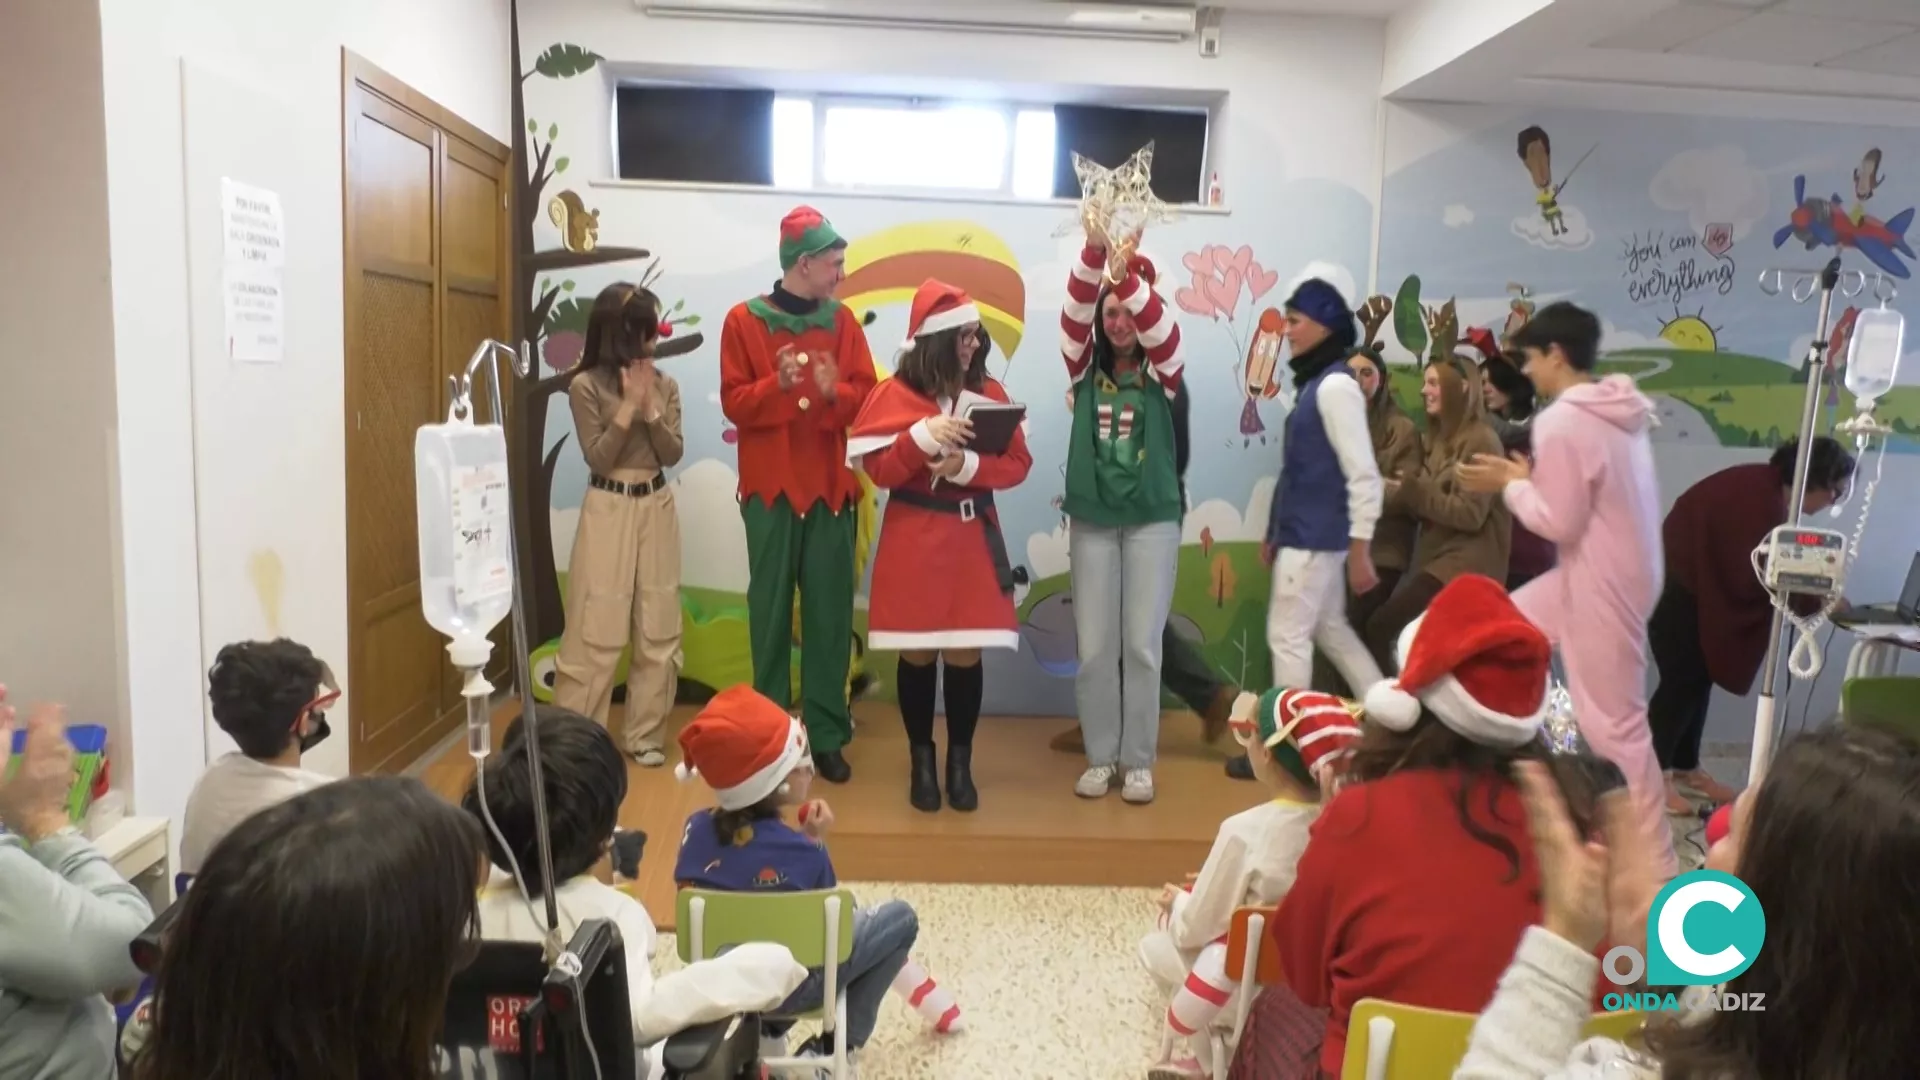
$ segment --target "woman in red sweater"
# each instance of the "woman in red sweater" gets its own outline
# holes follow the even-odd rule
[[[1434,1008],[1476,1012],[1485,1005],[1523,932],[1539,918],[1539,879],[1519,793],[1510,775],[1513,761],[1547,757],[1539,733],[1545,710],[1550,649],[1545,636],[1519,613],[1501,585],[1482,575],[1464,574],[1451,580],[1398,640],[1401,673],[1367,692],[1365,733],[1348,766],[1342,789],[1323,809],[1270,931],[1290,988],[1305,1007],[1328,1010],[1316,1068],[1303,1062],[1297,1076],[1339,1075],[1346,1048],[1348,1017],[1354,1003],[1369,997]]]

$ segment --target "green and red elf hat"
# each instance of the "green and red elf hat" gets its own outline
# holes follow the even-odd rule
[[[1233,706],[1229,726],[1241,746],[1264,745],[1271,751],[1276,762],[1301,783],[1317,785],[1323,772],[1350,751],[1360,736],[1359,720],[1361,709],[1356,703],[1332,695],[1310,691],[1273,688],[1257,696],[1247,692],[1240,695]]]
[[[779,254],[783,272],[792,268],[802,257],[815,255],[834,248],[846,246],[846,242],[818,210],[808,206],[800,206],[791,211],[781,222]]]

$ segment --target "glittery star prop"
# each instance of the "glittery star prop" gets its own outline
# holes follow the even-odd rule
[[[1173,214],[1151,189],[1151,174],[1154,146],[1150,142],[1117,168],[1110,169],[1076,152],[1072,157],[1082,192],[1079,217],[1056,232],[1063,237],[1082,230],[1103,241],[1109,256],[1108,277],[1115,282],[1124,278],[1127,262],[1137,250],[1146,226],[1172,220]]]

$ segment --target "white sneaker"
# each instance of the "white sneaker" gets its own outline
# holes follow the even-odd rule
[[[1091,767],[1084,771],[1074,786],[1075,794],[1083,798],[1102,798],[1113,788],[1119,770],[1116,765],[1101,765]]]
[[[1134,804],[1144,804],[1152,802],[1155,796],[1155,786],[1151,768],[1131,768],[1126,771],[1122,791],[1122,800]]]

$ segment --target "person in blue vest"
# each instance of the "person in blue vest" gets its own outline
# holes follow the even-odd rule
[[[1311,277],[1296,288],[1285,305],[1296,400],[1284,423],[1282,463],[1261,554],[1273,573],[1267,632],[1275,686],[1291,689],[1309,688],[1316,644],[1358,695],[1383,678],[1376,663],[1347,619],[1345,584],[1362,596],[1380,585],[1369,547],[1382,508],[1384,487],[1373,453],[1365,397],[1345,360],[1357,339],[1355,316],[1338,290],[1325,280]]]

